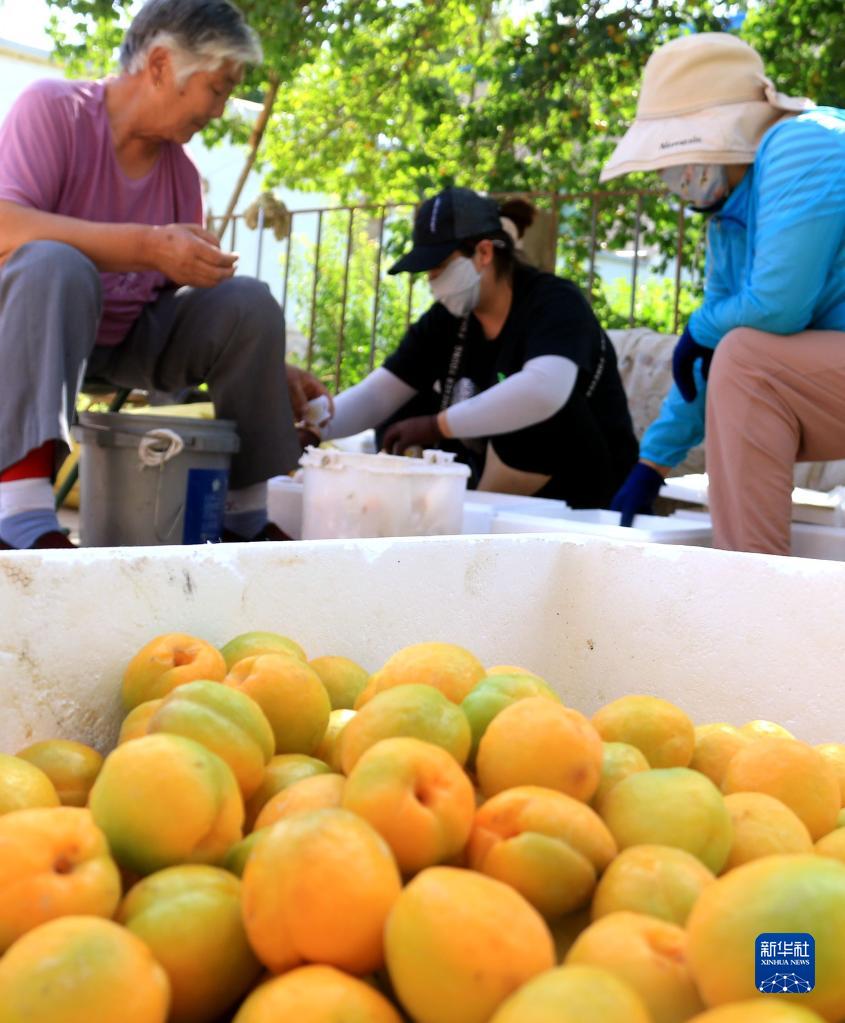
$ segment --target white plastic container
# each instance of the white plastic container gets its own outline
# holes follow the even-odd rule
[[[452,453],[427,449],[419,459],[380,454],[351,453],[332,449],[309,448],[299,462],[303,469],[302,539],[363,538],[460,534],[462,530],[463,504],[470,468],[455,461]]]
[[[461,533],[465,535],[487,534],[492,532],[492,523],[496,515],[503,509],[546,518],[559,517],[569,509],[564,501],[488,492],[466,491],[464,497]],[[301,471],[297,477],[277,476],[268,481],[268,509],[270,519],[292,538],[298,540],[303,538],[303,485]]]

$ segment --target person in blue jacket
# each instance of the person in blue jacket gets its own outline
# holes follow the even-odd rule
[[[691,317],[673,353],[673,384],[659,415],[642,438],[639,460],[610,505],[622,514],[622,525],[630,525],[636,514],[649,511],[667,473],[706,435],[706,457],[715,545],[725,549],[789,554],[794,462],[845,458],[845,112],[777,93],[754,49],[728,33],[709,33],[678,38],[652,53],[644,71],[636,118],[602,172],[602,181],[634,170],[656,170],[669,190],[708,217],[705,299]]]

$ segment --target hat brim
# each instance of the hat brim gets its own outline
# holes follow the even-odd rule
[[[416,246],[394,263],[387,272],[392,275],[404,272],[422,272],[434,269],[458,249],[460,241],[452,241],[437,245],[423,246]]]
[[[763,101],[722,105],[682,116],[635,120],[600,173],[601,182],[635,171],[655,171],[669,167],[692,163],[740,164],[753,162],[759,143],[765,131],[784,115],[784,109]]]

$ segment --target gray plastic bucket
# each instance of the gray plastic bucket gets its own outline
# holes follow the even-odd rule
[[[219,541],[221,535],[231,455],[239,450],[239,442],[233,421],[193,419],[168,416],[81,412],[74,434],[80,445],[80,540],[83,547],[189,544]]]

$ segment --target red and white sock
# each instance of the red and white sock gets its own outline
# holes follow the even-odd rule
[[[51,479],[55,446],[53,441],[48,441],[19,462],[0,472],[0,539],[11,546],[20,549],[28,549],[45,533],[59,530]]]

